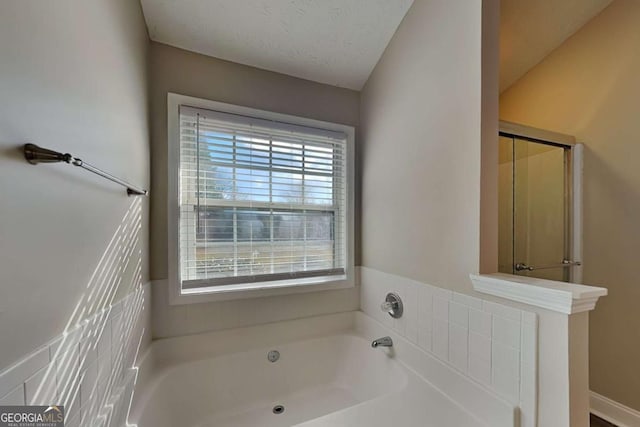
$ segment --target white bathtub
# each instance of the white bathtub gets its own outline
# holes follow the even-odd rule
[[[397,358],[393,349],[371,348],[370,343],[375,336],[367,336],[355,325],[367,323],[369,330],[383,327],[360,313],[345,313],[259,326],[155,341],[142,359],[128,424],[146,427],[279,427],[299,425],[308,426],[374,426],[378,425],[450,427],[507,425],[484,423],[420,377]],[[275,362],[268,361],[267,355],[270,350],[277,350],[281,357]],[[278,404],[285,409],[276,415],[273,410]],[[397,336],[395,346],[407,347]]]

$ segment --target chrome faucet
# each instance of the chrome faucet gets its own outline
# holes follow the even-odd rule
[[[372,347],[375,348],[379,346],[386,347],[392,347],[393,343],[392,339],[388,336],[373,340],[371,344]]]

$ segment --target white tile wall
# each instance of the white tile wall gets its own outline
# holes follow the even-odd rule
[[[466,374],[468,370],[469,350],[468,352],[469,344],[469,333],[467,328],[458,326],[454,324],[449,324],[449,362],[460,371]]]
[[[537,319],[536,314],[415,281],[361,266],[361,311],[390,327],[426,352],[433,354],[461,373],[473,379],[520,408],[521,416],[521,427],[535,427],[537,392]],[[396,321],[379,308],[386,294],[392,291],[398,293],[404,302],[404,316]]]
[[[448,322],[444,320],[440,319],[433,319],[434,325],[432,336],[432,350],[437,356],[443,360],[449,360],[449,333]]]
[[[19,405],[24,404],[25,398],[24,384],[21,384],[4,396],[5,397],[0,398],[0,405]]]
[[[139,349],[150,342],[150,286],[147,284],[68,331],[59,336],[0,373],[0,405],[45,404],[65,404],[66,426],[121,426],[127,411],[119,406],[128,406],[132,383],[130,377],[135,357]]]

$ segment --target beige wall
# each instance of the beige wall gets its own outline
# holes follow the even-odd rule
[[[464,290],[472,288],[467,274],[479,271],[480,238],[481,96],[481,31],[482,17],[481,2],[438,0],[427,1],[417,0],[408,12],[363,89],[361,107],[362,149],[362,265],[443,287]],[[492,138],[497,143],[497,113]]]
[[[146,206],[144,199],[129,198],[122,188],[78,168],[60,164],[31,166],[21,157],[20,146],[28,142],[68,152],[139,185],[148,186],[149,166],[146,61],[148,39],[139,3],[128,0],[53,0],[0,1],[0,181],[0,370],[63,331],[66,327],[127,292],[129,288],[147,278],[147,264],[141,252],[146,252],[147,233]],[[122,220],[128,228],[126,235],[132,249],[125,253],[120,241],[109,245],[113,235],[125,236]]]
[[[238,105],[348,125],[356,127],[356,142],[358,138],[359,108],[360,96],[358,92],[313,82],[209,57],[153,42],[151,46],[149,66],[150,72],[151,144],[152,161],[151,272],[152,278],[159,280],[154,286],[154,336],[168,336],[241,326],[298,317],[352,310],[359,308],[357,289],[291,295],[258,300],[252,299],[216,303],[169,306],[167,300],[167,277],[167,93],[170,92]],[[359,248],[356,244],[356,264],[359,264]],[[360,240],[357,232],[358,222],[356,218],[356,242]],[[356,198],[356,213],[360,203]]]
[[[171,92],[211,100],[353,126],[358,126],[359,92],[313,82],[226,61],[190,52],[152,41],[149,66],[151,85],[152,184],[154,192],[152,199],[151,236],[151,274],[153,279],[167,278],[167,210],[166,203],[167,179],[167,93]]]
[[[601,284],[609,288],[609,295],[600,301],[590,320],[590,387],[594,391],[635,409],[640,409],[640,318],[637,307],[640,295],[637,255],[640,232],[638,221],[640,210],[640,169],[637,162],[640,157],[640,76],[640,2],[633,0],[615,0],[611,5],[501,96],[501,119],[574,135],[586,145],[584,165],[584,277],[586,283]]]

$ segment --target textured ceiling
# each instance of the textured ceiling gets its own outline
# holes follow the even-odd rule
[[[315,81],[358,90],[363,86],[411,4],[413,0],[166,0],[141,0],[146,23],[152,40],[211,56]]]
[[[612,0],[502,0],[501,4],[500,69],[500,92],[505,90],[541,61],[573,34],[611,3]]]

